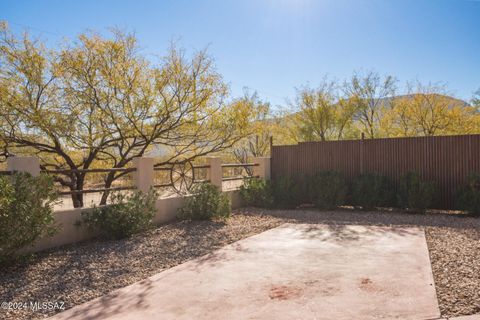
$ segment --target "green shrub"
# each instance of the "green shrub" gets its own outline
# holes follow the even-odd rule
[[[118,192],[112,193],[110,197],[111,204],[106,206],[96,207],[90,211],[82,212],[82,219],[79,224],[85,224],[87,228],[97,233],[102,237],[109,239],[118,239],[125,238],[137,233],[147,230],[152,227],[152,220],[155,214],[155,206],[156,194],[152,188],[147,194],[140,191],[136,191],[129,194]]]
[[[179,210],[178,216],[182,219],[205,220],[216,218],[227,219],[230,215],[231,211],[230,200],[227,194],[223,193],[218,187],[209,183],[200,183],[202,184],[195,185],[193,189],[193,195],[187,198],[186,201],[185,206]]]
[[[295,189],[294,194],[297,200],[298,205],[305,204],[311,204],[311,200],[309,196],[309,184],[311,179],[311,175],[303,174],[298,174],[294,179],[296,185]]]
[[[376,207],[382,207],[393,206],[395,201],[395,194],[393,185],[391,181],[388,177],[378,174],[364,174],[355,178],[352,184],[351,197],[352,204],[356,206],[360,206],[365,210],[370,210]]]
[[[276,178],[271,181],[271,189],[273,200],[273,206],[279,208],[294,208],[301,204],[303,200],[302,188],[302,179],[295,179],[289,176],[281,176]]]
[[[240,188],[240,194],[244,202],[247,206],[251,206],[267,208],[273,206],[273,198],[272,194],[271,185],[268,181],[261,179],[255,178],[245,180],[244,184]]]
[[[308,196],[310,200],[316,207],[324,209],[332,209],[345,204],[348,188],[347,184],[343,176],[340,172],[332,171],[322,171],[310,177],[308,184]]]
[[[399,205],[403,208],[414,211],[421,212],[425,212],[426,209],[434,205],[437,195],[437,188],[433,182],[423,181],[419,174],[415,172],[408,172],[400,178],[399,188],[397,196]]]
[[[467,184],[460,189],[456,194],[455,201],[458,209],[467,211],[473,215],[480,216],[480,173],[471,173],[467,178]]]
[[[57,198],[52,177],[44,175],[34,177],[25,173],[16,173],[11,176],[0,176],[0,264],[4,264],[12,262],[18,257],[18,250],[31,245],[39,238],[53,235],[56,230],[54,223],[53,206]]]

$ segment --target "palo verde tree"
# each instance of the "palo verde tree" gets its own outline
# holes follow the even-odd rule
[[[461,100],[455,99],[448,95],[445,86],[428,84],[427,86],[417,82],[406,85],[408,88],[407,94],[402,96],[397,97],[391,101],[391,107],[384,115],[384,128],[389,136],[427,136],[442,135],[469,134],[478,132],[478,113],[475,107],[473,107]]]
[[[299,141],[314,141],[339,140],[344,138],[346,133],[351,125],[354,109],[352,104],[343,98],[338,93],[338,86],[336,82],[324,80],[317,88],[313,89],[307,86],[297,90],[297,95],[293,106],[296,111],[294,119],[295,131]]]
[[[369,72],[365,74],[354,73],[350,80],[345,83],[344,87],[347,102],[352,104],[355,111],[353,115],[353,120],[359,125],[359,129],[366,134],[367,138],[378,138],[381,134],[381,121],[383,116],[384,110],[388,105],[389,100],[395,96],[397,80],[392,76],[388,75],[383,77],[375,72]]]
[[[216,72],[213,60],[203,50],[190,57],[173,45],[165,57],[155,66],[139,53],[137,40],[134,35],[116,31],[108,38],[92,33],[80,35],[76,41],[66,43],[60,50],[49,50],[40,42],[25,35],[18,39],[3,25],[0,31],[0,120],[2,124],[0,139],[17,153],[33,153],[41,159],[42,167],[48,169],[86,169],[101,165],[110,168],[122,168],[130,165],[132,160],[143,155],[157,145],[169,151],[157,166],[183,159],[191,159],[228,148],[247,134],[248,126],[243,126],[254,113],[247,110],[239,111],[226,102],[228,90],[220,75]],[[57,177],[57,181],[71,190],[82,190],[85,182],[85,173],[75,171],[64,176]],[[105,187],[109,188],[124,172],[111,172],[105,178]],[[71,197],[75,207],[83,205],[83,195],[76,194]],[[104,193],[101,203],[105,203],[109,193]]]
[[[236,109],[251,113],[252,117],[251,121],[244,123],[250,134],[237,142],[231,150],[227,150],[234,157],[237,162],[244,163],[250,162],[252,157],[261,157],[270,155],[270,145],[273,139],[280,144],[294,143],[290,136],[289,126],[292,125],[291,116],[282,117],[272,109],[269,103],[261,100],[256,92],[250,95],[247,90],[242,97],[234,100],[232,106]],[[252,173],[252,167],[244,167],[248,173]]]
[[[250,94],[245,92],[244,96],[238,99],[233,102],[233,107],[239,110],[244,110],[248,111],[255,110],[255,118],[249,123],[244,124],[251,127],[251,134],[236,143],[232,151],[236,160],[241,163],[247,163],[251,157],[268,156],[270,144],[270,138],[273,134],[272,130],[275,120],[271,116],[269,103],[261,101],[256,93]]]

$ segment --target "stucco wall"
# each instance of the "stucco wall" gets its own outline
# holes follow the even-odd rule
[[[79,208],[77,209],[73,209],[57,211],[55,213],[55,223],[59,226],[59,230],[53,237],[40,239],[34,246],[26,249],[27,252],[35,252],[59,246],[86,240],[95,236],[96,235],[85,229],[87,228],[77,226],[75,223],[81,219],[81,213],[90,210],[89,208]],[[178,209],[182,207],[185,201],[186,197],[176,196],[172,197],[157,199],[156,204],[157,211],[153,221],[155,225],[159,225],[165,223],[175,220],[177,215]],[[237,189],[230,191],[223,191],[230,196],[233,210],[234,209],[242,206],[242,200]]]

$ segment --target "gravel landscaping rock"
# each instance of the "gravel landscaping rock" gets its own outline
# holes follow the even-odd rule
[[[451,228],[426,228],[427,241],[429,248],[432,266],[437,292],[437,296],[442,314],[448,316],[452,316],[476,314],[480,312],[480,229],[468,229],[462,230]]]
[[[480,219],[444,214],[431,214],[419,215],[391,212],[362,212],[351,210],[323,211],[307,210],[265,210],[253,208],[244,208],[234,212],[233,217],[226,222],[192,221],[180,221],[161,226],[147,233],[124,240],[110,241],[94,240],[47,251],[37,254],[28,262],[0,272],[0,302],[47,302],[64,301],[66,309],[93,299],[121,287],[128,285],[193,258],[201,256],[230,243],[280,225],[286,222],[338,224],[351,224],[411,226],[425,226],[440,307],[443,316],[467,315],[480,312]],[[0,308],[0,319],[36,319],[46,317],[59,311],[22,309],[6,311]]]
[[[226,222],[192,221],[181,221],[161,226],[150,232],[126,240],[108,241],[90,241],[40,253],[28,264],[0,272],[0,302],[25,302],[36,301],[41,302],[65,301],[65,307],[69,308],[103,295],[115,289],[120,288],[149,277],[163,270],[208,253],[240,239],[256,234],[281,224],[281,219],[264,216],[235,215]],[[0,319],[35,319],[50,316],[60,310],[34,310],[22,309],[7,311],[0,308]]]

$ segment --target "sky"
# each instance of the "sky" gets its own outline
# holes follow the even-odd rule
[[[427,83],[442,83],[448,86],[451,95],[468,101],[480,86],[480,0],[209,0],[156,0],[94,0],[69,1],[63,0],[0,0],[0,20],[6,20],[14,32],[21,32],[25,29],[54,46],[66,38],[72,38],[89,29],[106,34],[111,26],[136,33],[144,54],[151,57],[164,55],[173,40],[190,53],[206,48],[215,61],[218,70],[230,86],[233,96],[241,96],[246,88],[251,92],[257,91],[260,97],[276,106],[284,105],[295,96],[295,89],[307,84],[314,87],[326,76],[342,81],[355,72],[375,71],[383,75],[395,75],[401,83],[417,80]]]

